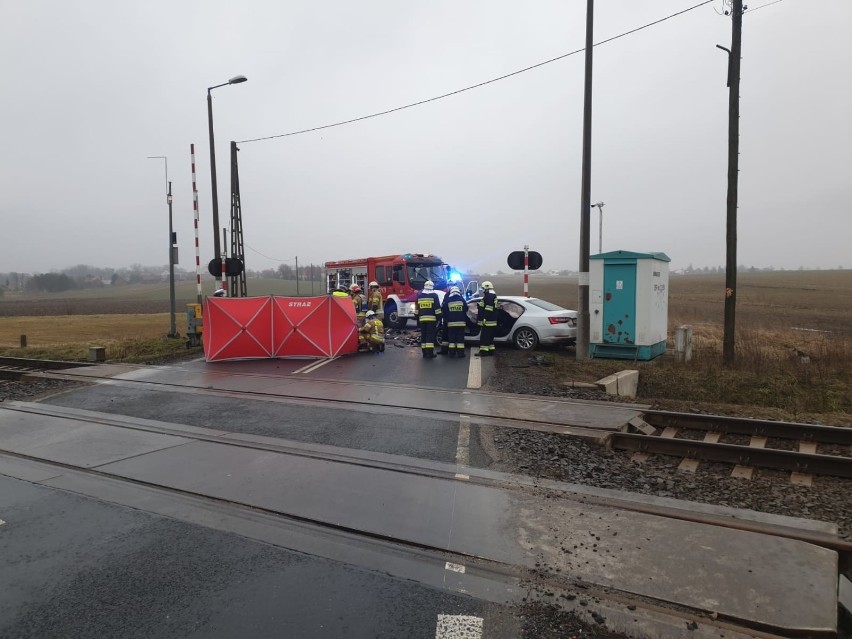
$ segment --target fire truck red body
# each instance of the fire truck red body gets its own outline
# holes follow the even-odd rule
[[[414,304],[417,292],[421,290],[426,281],[432,281],[441,299],[450,286],[461,283],[461,276],[437,256],[429,254],[406,253],[394,255],[325,262],[328,293],[340,287],[348,289],[351,284],[357,284],[366,292],[371,281],[378,282],[384,301],[385,323],[394,328],[404,328],[408,320],[414,317]]]

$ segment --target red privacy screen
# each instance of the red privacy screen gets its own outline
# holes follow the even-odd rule
[[[208,297],[205,302],[203,319],[204,333],[203,342],[206,361],[240,359],[300,357],[307,358],[333,357],[357,352],[357,322],[354,306],[349,298],[328,296],[308,297],[290,297],[267,296],[243,298],[226,298]]]

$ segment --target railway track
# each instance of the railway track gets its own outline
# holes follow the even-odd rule
[[[749,479],[756,467],[789,471],[791,482],[809,485],[814,474],[852,478],[852,429],[807,424],[700,414],[657,411],[644,411],[641,419],[631,421],[632,431],[613,433],[606,436],[606,445],[614,449],[634,452],[634,459],[641,462],[653,453],[681,457],[680,470],[694,473],[701,461],[726,463],[734,466],[732,476]],[[66,362],[17,358],[0,358],[0,380],[21,379],[28,374],[91,365],[86,362]],[[490,421],[496,425],[564,433],[564,426],[542,423],[532,424],[523,419],[493,416]],[[382,406],[371,400],[365,402],[374,410]],[[443,412],[429,409],[430,414]]]
[[[634,451],[634,460],[642,461],[653,453],[681,457],[680,470],[694,472],[701,461],[717,462],[733,464],[732,476],[750,479],[755,467],[790,471],[792,483],[810,484],[813,475],[827,475],[852,479],[852,429],[808,424],[739,418],[723,416],[657,411],[645,411],[642,420],[635,420],[631,425],[636,432],[615,433],[609,437],[608,445],[614,449]]]
[[[92,365],[87,362],[75,362],[8,357],[0,357],[0,380],[9,380],[13,381],[23,379],[27,374],[37,373],[50,370],[61,370],[71,368]]]

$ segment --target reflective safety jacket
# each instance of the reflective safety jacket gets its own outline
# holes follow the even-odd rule
[[[382,321],[376,318],[372,318],[366,321],[364,325],[358,330],[367,337],[367,339],[373,342],[384,342],[384,330]]]
[[[500,307],[496,293],[492,290],[486,290],[482,298],[478,303],[477,321],[480,326],[490,326],[494,327],[497,325],[496,318],[496,313]]]
[[[366,311],[364,308],[364,299],[361,293],[352,294],[352,299],[355,309],[357,317],[362,318],[365,316]]]
[[[343,292],[344,291],[334,290],[331,295],[334,297],[349,297],[349,293]]]
[[[462,327],[466,326],[467,309],[465,300],[459,293],[445,296],[442,306],[442,319],[447,327]]]
[[[435,322],[441,317],[441,308],[438,295],[433,291],[428,292],[424,291],[420,291],[417,295],[414,311],[415,318],[420,322]]]
[[[371,290],[368,297],[368,310],[372,310],[377,313],[383,312],[383,299],[382,294],[380,289],[376,288]]]

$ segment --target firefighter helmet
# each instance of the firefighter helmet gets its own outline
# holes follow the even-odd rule
[[[369,287],[372,288],[378,288],[379,284],[375,281],[371,281],[369,284]]]
[[[365,317],[368,318],[375,316],[377,314],[372,310],[368,310],[366,313]]]
[[[480,287],[484,290],[493,290],[493,284],[489,281],[484,281]]]
[[[349,290],[353,293],[358,293],[362,290],[361,289],[359,285],[354,283],[350,285]]]
[[[461,294],[460,289],[456,286],[454,286],[450,288],[449,293],[450,295],[455,294],[459,295]]]
[[[430,291],[434,289],[434,284],[431,280],[427,280],[424,284],[423,289],[426,290]]]

